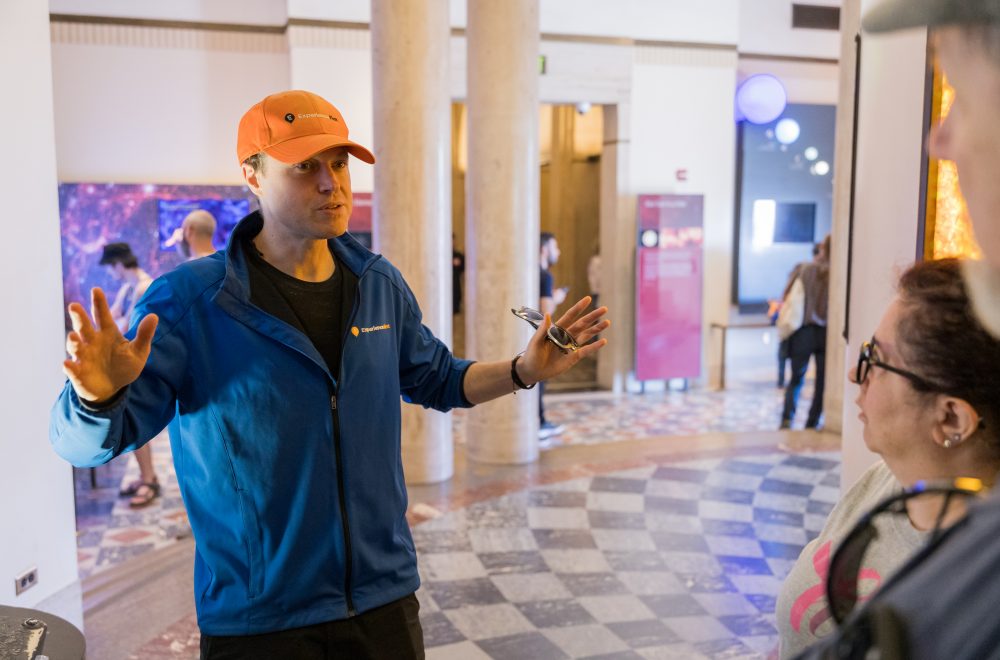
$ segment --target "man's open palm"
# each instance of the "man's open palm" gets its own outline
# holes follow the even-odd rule
[[[101,402],[110,399],[121,389],[136,380],[144,367],[150,353],[151,345],[158,319],[152,314],[145,317],[138,326],[135,339],[130,341],[124,338],[114,321],[104,293],[99,287],[91,290],[92,302],[92,318],[80,303],[71,303],[67,308],[74,329],[68,333],[66,349],[70,357],[63,364],[63,368],[79,398],[92,402]]]

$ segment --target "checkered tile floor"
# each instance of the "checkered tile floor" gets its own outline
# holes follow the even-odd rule
[[[839,493],[839,458],[836,454],[796,455],[770,453],[733,459],[717,459],[649,467],[537,487],[470,506],[416,526],[413,531],[424,585],[418,593],[429,659],[670,658],[754,658],[767,656],[778,644],[772,614],[781,581],[804,544],[818,532]]]
[[[779,422],[783,391],[761,381],[753,387],[736,388],[721,392],[698,390],[618,397],[611,395],[561,395],[547,398],[547,413],[550,420],[566,425],[566,431],[553,439],[555,445],[588,445],[666,435],[694,435],[702,433],[775,430]],[[97,489],[91,488],[88,470],[76,470],[76,491],[79,570],[84,577],[173,542],[173,530],[182,527],[185,514],[176,481],[168,439],[165,433],[153,440],[154,463],[164,494],[146,509],[130,510],[127,500],[117,497],[119,486],[138,478],[138,468],[133,457],[123,457],[97,469]],[[454,414],[454,435],[457,443],[464,442],[464,411],[456,410]],[[797,426],[802,426],[811,396],[811,383],[807,383],[803,396]]]

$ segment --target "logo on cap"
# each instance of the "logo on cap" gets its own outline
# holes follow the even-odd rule
[[[287,113],[284,117],[284,118],[288,123],[292,123],[295,119],[295,115],[292,113]]]

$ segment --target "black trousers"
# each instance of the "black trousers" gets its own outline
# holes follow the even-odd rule
[[[384,659],[421,660],[425,657],[422,630],[418,616],[419,606],[416,596],[412,594],[406,597],[352,618],[260,635],[219,637],[201,635],[201,660],[380,660]]]
[[[545,389],[545,381],[539,381],[537,385],[538,392],[539,412],[539,419],[540,425],[544,425],[546,421],[545,415],[543,398]]]
[[[826,327],[811,324],[802,327],[788,338],[788,351],[791,362],[791,377],[786,389],[782,421],[790,421],[794,418],[798,400],[809,364],[810,357],[815,357],[816,365],[816,375],[815,390],[806,425],[807,428],[815,428],[818,424],[823,411],[823,398],[825,383],[825,361]]]

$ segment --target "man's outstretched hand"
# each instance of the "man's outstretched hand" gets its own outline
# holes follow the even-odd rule
[[[603,338],[590,344],[591,339],[611,326],[610,320],[602,318],[608,311],[605,306],[585,313],[591,303],[591,299],[588,295],[579,301],[558,320],[558,325],[570,333],[581,348],[571,352],[564,352],[554,344],[546,339],[547,333],[553,322],[548,314],[531,339],[525,352],[517,367],[522,379],[529,384],[554,377],[568,370],[584,358],[593,355],[607,344],[607,339]]]
[[[63,369],[78,396],[82,399],[92,403],[99,403],[111,399],[117,392],[137,379],[144,367],[149,355],[158,318],[153,314],[146,316],[138,326],[135,339],[131,341],[126,340],[114,321],[104,292],[98,287],[91,290],[91,316],[80,303],[70,303],[68,310],[73,329],[67,336],[66,350],[70,357],[63,364]]]

